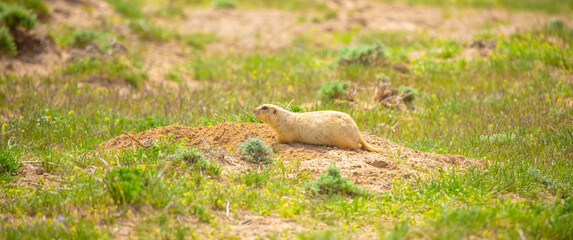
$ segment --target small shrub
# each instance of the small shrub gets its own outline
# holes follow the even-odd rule
[[[348,81],[344,81],[334,80],[336,81],[327,82],[323,82],[319,91],[319,95],[322,100],[331,101],[335,99],[342,99],[346,94],[346,89],[350,86],[350,82]]]
[[[564,29],[565,25],[563,21],[562,20],[557,18],[553,18],[548,24],[548,29],[551,30],[559,30]]]
[[[372,45],[361,45],[354,47],[349,47],[347,46],[339,49],[338,56],[338,63],[345,65],[351,64],[358,63],[365,65],[370,65],[375,64],[382,60],[385,56],[384,51],[384,47],[380,44],[376,44]]]
[[[245,160],[259,164],[264,163],[268,163],[272,162],[272,158],[270,157],[273,152],[271,148],[258,138],[250,138],[239,144],[238,151],[242,154]]]
[[[15,175],[20,167],[23,165],[11,155],[7,150],[3,149],[1,150],[0,151],[0,175],[5,176],[5,175],[10,176]]]
[[[10,34],[8,29],[5,27],[0,27],[0,55],[8,54],[14,56],[18,54],[17,48],[13,38]]]
[[[0,22],[3,22],[6,27],[13,31],[19,26],[23,27],[28,30],[30,30],[37,26],[36,16],[32,14],[30,10],[23,8],[18,5],[14,4],[6,4],[0,3]]]
[[[325,173],[315,180],[310,182],[306,185],[306,189],[315,194],[321,194],[332,195],[336,194],[359,195],[363,195],[366,193],[363,189],[348,181],[347,178],[342,177],[341,173],[339,168],[335,166],[330,166]]]
[[[211,5],[215,8],[236,8],[238,7],[238,3],[234,0],[213,0],[211,3]]]
[[[143,190],[148,183],[147,179],[145,177],[144,173],[141,169],[137,168],[116,167],[106,175],[105,182],[109,193],[116,204],[128,204],[137,202],[137,198],[139,193]]]
[[[25,8],[30,10],[35,13],[42,18],[48,17],[49,13],[49,10],[43,0],[8,0],[5,2],[18,3]]]

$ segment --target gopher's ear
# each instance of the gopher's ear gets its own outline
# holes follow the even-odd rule
[[[276,114],[277,112],[277,110],[275,109],[273,109],[273,114]]]

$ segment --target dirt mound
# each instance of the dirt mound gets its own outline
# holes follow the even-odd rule
[[[341,168],[342,174],[354,182],[370,190],[378,191],[389,189],[394,177],[409,179],[418,176],[422,177],[430,171],[455,167],[464,168],[473,165],[479,165],[479,161],[461,156],[426,153],[411,149],[401,144],[363,133],[364,139],[375,147],[389,150],[389,154],[371,152],[363,150],[354,151],[344,150],[333,147],[309,145],[305,144],[279,144],[278,156],[291,160],[300,160],[300,170],[308,170],[314,177],[324,172],[328,166],[334,164]],[[176,140],[182,140],[187,139],[186,146],[202,149],[206,156],[216,159],[228,172],[249,170],[257,166],[241,160],[239,155],[233,153],[239,143],[250,137],[258,137],[268,144],[274,144],[276,135],[272,129],[265,124],[224,122],[214,126],[193,128],[177,125],[155,128],[133,135],[126,133],[101,144],[102,149],[123,149],[149,145],[163,137],[171,136]]]

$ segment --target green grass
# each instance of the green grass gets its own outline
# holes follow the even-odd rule
[[[0,160],[0,209],[3,219],[0,229],[0,239],[39,239],[51,237],[66,239],[117,238],[116,230],[132,220],[135,238],[235,238],[226,226],[231,218],[237,219],[245,214],[283,218],[309,228],[292,235],[277,233],[268,237],[308,239],[353,238],[367,230],[380,238],[439,239],[464,238],[529,239],[566,239],[573,234],[573,163],[573,107],[573,87],[570,76],[573,72],[572,29],[554,22],[548,26],[508,36],[489,36],[498,44],[488,57],[465,60],[459,54],[469,43],[445,39],[435,39],[422,33],[388,32],[358,33],[354,31],[332,33],[332,38],[345,45],[384,44],[384,61],[408,65],[409,72],[403,73],[385,64],[339,64],[339,48],[312,48],[311,39],[302,37],[292,44],[297,47],[278,51],[215,55],[196,50],[172,75],[187,73],[203,84],[200,89],[171,92],[141,88],[122,89],[117,86],[127,82],[139,86],[146,78],[146,69],[136,54],[110,59],[86,59],[67,63],[46,77],[0,75]],[[273,162],[248,171],[228,173],[199,149],[187,149],[184,142],[168,136],[145,148],[105,151],[99,148],[101,143],[124,132],[134,133],[165,125],[209,126],[223,121],[254,122],[252,109],[262,103],[281,104],[297,111],[336,110],[351,114],[362,131],[389,139],[421,151],[443,154],[458,154],[482,160],[486,164],[465,169],[431,170],[428,177],[409,179],[394,178],[389,191],[379,193],[365,190],[365,194],[347,195],[335,191],[328,195],[311,193],[306,186],[313,185],[310,173],[299,169],[300,160],[275,158]],[[340,101],[317,104],[322,83],[344,78],[357,88],[356,103],[371,102],[372,86],[383,75],[391,79],[391,86],[416,93],[413,109],[399,110],[377,106],[370,110]],[[44,168],[48,175],[31,183],[19,180],[18,170],[22,161],[36,162],[34,166]],[[90,77],[103,77],[105,84],[81,80]],[[409,57],[411,52],[424,51],[419,57]]]

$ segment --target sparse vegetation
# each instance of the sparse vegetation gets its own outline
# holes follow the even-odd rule
[[[148,76],[137,63],[115,57],[111,59],[104,59],[84,58],[79,61],[74,62],[62,68],[62,73],[75,77],[84,76],[95,74],[99,77],[104,77],[102,80],[112,82],[120,82],[124,81],[136,87],[141,86]]]
[[[190,46],[197,49],[202,50],[204,49],[206,45],[213,42],[217,39],[215,34],[211,33],[196,33],[194,34],[188,34],[180,36],[181,39]]]

